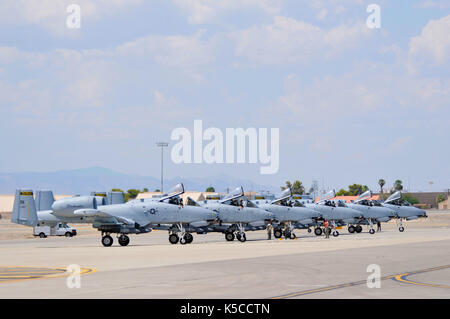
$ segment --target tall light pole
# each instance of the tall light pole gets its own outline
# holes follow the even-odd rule
[[[164,147],[167,147],[168,145],[168,143],[164,142],[159,142],[155,144],[159,147],[161,147],[161,193],[164,194],[163,189],[163,153]]]

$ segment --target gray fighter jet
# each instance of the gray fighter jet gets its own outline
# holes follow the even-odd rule
[[[157,200],[141,200],[120,204],[97,206],[95,197],[89,196],[87,204],[83,199],[75,197],[70,201],[66,200],[63,204],[59,203],[56,211],[45,211],[45,218],[56,218],[65,222],[73,222],[77,219],[86,223],[92,223],[95,228],[102,232],[102,244],[109,247],[114,243],[110,234],[117,233],[119,244],[126,247],[130,240],[127,234],[138,234],[150,232],[154,226],[162,224],[172,224],[175,230],[170,235],[168,240],[172,243],[178,241],[182,244],[191,243],[194,237],[184,229],[186,225],[205,226],[215,221],[216,213],[200,207],[186,207],[164,202],[178,196],[184,192],[183,184],[179,184],[167,195]],[[32,191],[26,190],[17,190],[12,217],[12,221],[24,225],[34,226],[40,223],[36,209]]]
[[[77,196],[54,200],[53,192],[49,190],[38,190],[35,195],[34,202],[35,211],[31,210],[32,215],[36,214],[36,222],[33,219],[27,220],[19,219],[18,216],[19,211],[13,210],[12,218],[12,222],[32,226],[43,226],[45,225],[53,227],[59,223],[92,223],[89,219],[73,214],[76,210],[84,208],[95,208],[99,206],[118,204],[124,203],[124,196],[122,192],[112,192],[104,193],[104,196]],[[30,193],[33,197],[33,191],[23,191],[21,192]],[[19,195],[17,190],[15,204]]]
[[[334,203],[331,199],[335,197],[335,191],[331,190],[316,203],[314,204],[305,204],[306,207],[318,211],[322,216],[323,220],[328,220],[335,229],[333,232],[333,236],[338,237],[339,233],[336,229],[337,226],[342,226],[346,224],[357,224],[363,218],[362,214],[358,211],[354,209],[348,207],[344,204],[338,204]],[[322,235],[322,230],[320,227],[316,227],[314,233],[318,236]]]
[[[302,228],[300,229],[308,228],[308,225],[312,224],[316,224],[318,219],[321,218],[321,214],[313,209],[307,208],[304,205],[297,201],[292,200],[292,192],[290,188],[287,188],[273,200],[269,201],[263,200],[255,200],[254,202],[261,208],[273,214],[274,222],[271,224],[274,225],[274,238],[280,238],[284,235],[286,239],[295,239],[296,237],[294,230],[296,228]]]
[[[425,211],[421,209],[417,208],[413,206],[406,200],[402,199],[402,195],[401,191],[397,191],[391,195],[388,199],[381,203],[382,206],[393,210],[395,213],[400,233],[404,231],[403,220],[414,220],[420,218],[426,218],[427,216]]]
[[[244,196],[244,192],[242,187],[238,187],[221,200],[215,201],[208,201],[202,206],[217,213],[218,215],[219,224],[212,227],[210,230],[224,233],[226,241],[232,241],[236,238],[242,242],[246,241],[245,230],[253,230],[264,229],[265,225],[271,221],[273,216],[272,214],[262,209],[258,208],[258,206]]]
[[[392,217],[393,219],[396,215],[393,209],[381,206],[382,205],[377,202],[369,200],[372,196],[372,192],[369,190],[362,194],[356,199],[354,203],[348,203],[345,205],[362,213],[363,219],[360,220],[358,224],[355,225],[351,224],[348,226],[348,230],[351,234],[355,232],[360,233],[362,229],[361,225],[368,225],[370,234],[376,233],[373,227],[374,223],[381,222],[388,222]]]

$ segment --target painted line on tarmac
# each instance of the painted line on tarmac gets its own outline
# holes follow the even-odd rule
[[[18,266],[0,266],[0,284],[3,283],[19,282],[20,281],[51,278],[65,277],[71,275],[65,270],[67,269],[62,267],[56,268],[28,267]],[[80,275],[83,275],[93,273],[97,271],[95,268],[80,267]]]
[[[450,285],[435,284],[429,283],[425,283],[408,280],[407,277],[418,274],[426,272],[435,271],[450,268],[450,265],[444,265],[446,266],[442,266],[428,269],[424,271],[413,272],[401,274],[394,277],[393,280],[397,282],[415,285],[431,287],[440,288],[450,289]]]
[[[404,279],[408,276],[418,274],[446,269],[450,268],[450,265],[444,265],[442,266],[424,269],[407,273],[385,276],[381,277],[381,280],[393,279],[394,281],[411,284],[441,288],[450,288],[450,286],[433,284],[430,284],[414,282]],[[366,284],[367,280],[358,281],[347,283],[330,286],[314,289],[305,290],[282,295],[269,298],[272,299],[284,299],[296,297],[311,294],[338,289],[355,286]]]

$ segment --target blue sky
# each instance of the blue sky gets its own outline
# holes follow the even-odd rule
[[[429,190],[429,181],[434,181],[433,190],[450,189],[450,36],[450,3],[445,0],[392,1],[336,0],[293,1],[283,0],[183,0],[161,1],[121,0],[4,0],[0,5],[0,129],[3,154],[0,158],[0,172],[43,171],[100,166],[127,173],[159,176],[160,154],[154,142],[169,139],[173,128],[180,127],[192,128],[194,119],[202,119],[205,127],[280,128],[280,169],[276,175],[259,175],[259,164],[176,164],[166,161],[166,176],[171,177],[212,176],[223,174],[251,179],[256,183],[278,185],[289,179],[301,179],[308,187],[314,178],[329,187],[341,188],[355,182],[366,184],[376,190],[378,178],[384,178],[390,186],[397,178],[413,190]],[[66,28],[66,6],[75,2],[81,6],[81,28],[76,30]],[[381,6],[381,29],[368,29],[366,8],[371,2]]]

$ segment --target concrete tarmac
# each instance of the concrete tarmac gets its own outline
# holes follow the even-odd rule
[[[76,226],[81,235],[73,238],[21,238],[0,241],[0,298],[275,298],[450,298],[450,226],[446,223],[431,226],[426,222],[408,223],[404,233],[399,233],[394,224],[389,223],[381,233],[370,235],[365,228],[362,234],[349,234],[342,228],[340,236],[327,239],[310,234],[303,230],[296,230],[298,240],[267,240],[265,231],[247,233],[247,242],[226,242],[221,234],[194,235],[194,243],[187,245],[170,245],[167,232],[159,231],[130,237],[132,241],[128,247],[119,246],[116,238],[113,247],[103,247],[100,242],[100,235],[86,226]],[[67,266],[74,264],[81,266],[80,288],[67,288],[68,274],[63,271]],[[367,268],[370,264],[380,265],[381,277],[380,288],[368,288],[366,283],[368,275]]]

